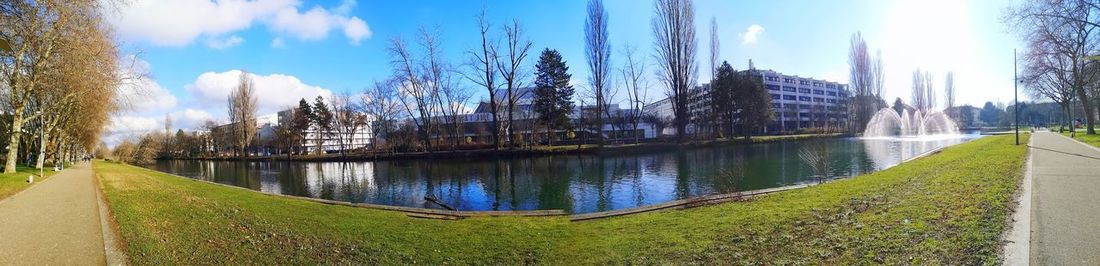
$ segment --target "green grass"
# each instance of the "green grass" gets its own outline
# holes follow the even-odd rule
[[[4,199],[25,189],[32,184],[26,182],[29,175],[36,175],[35,182],[39,182],[44,181],[55,173],[50,169],[44,170],[45,178],[41,178],[37,177],[39,170],[32,167],[24,166],[16,166],[17,173],[0,174],[0,199]]]
[[[1100,134],[1087,135],[1085,129],[1077,129],[1076,136],[1072,138],[1082,142],[1093,146],[1100,147]],[[1061,133],[1063,135],[1068,137],[1072,136],[1070,131],[1066,131]]]
[[[329,264],[338,263],[375,264],[597,264],[651,263],[670,264],[728,264],[732,262],[758,264],[996,264],[1001,235],[1026,155],[1025,146],[1013,146],[1011,137],[993,136],[948,148],[939,153],[882,171],[813,187],[773,194],[745,202],[721,204],[685,210],[673,210],[573,223],[562,217],[497,217],[447,221],[410,218],[396,212],[329,205],[262,194],[194,181],[132,166],[101,162],[94,163],[133,263],[140,265],[209,263],[229,258],[231,264]]]

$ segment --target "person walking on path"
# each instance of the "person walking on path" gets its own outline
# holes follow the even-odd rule
[[[0,199],[0,265],[86,265],[90,264],[101,265],[107,264],[104,240],[104,227],[102,223],[98,188],[90,163],[81,163],[59,173],[7,199]]]

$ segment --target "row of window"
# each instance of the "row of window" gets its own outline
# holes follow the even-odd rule
[[[821,82],[817,81],[801,80],[793,78],[782,78],[782,83],[797,84],[807,86],[819,87],[823,87],[831,89],[836,89],[842,87],[834,84],[826,83]],[[767,81],[779,82],[780,78],[776,76],[766,76],[763,78]]]
[[[779,85],[766,85],[767,89],[775,91],[776,90],[781,90],[787,92],[794,92],[819,95],[837,96],[840,95],[843,97],[847,97],[847,94],[842,92],[838,94],[837,92],[832,90],[828,91],[816,89],[800,88],[785,86],[780,87]]]
[[[809,102],[811,101],[821,103],[821,102],[830,103],[837,103],[838,99],[829,99],[818,97],[799,96],[793,95],[789,95],[771,94],[771,98],[774,100],[795,100]],[[846,101],[840,101],[839,102],[843,103]]]

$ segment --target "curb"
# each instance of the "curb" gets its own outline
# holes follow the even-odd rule
[[[1033,143],[1036,136],[1032,135],[1027,144],[1028,148],[1027,162],[1024,171],[1016,199],[1016,208],[1014,209],[1009,221],[1009,228],[1002,236],[1002,249],[1003,253],[1002,262],[1003,265],[1028,265],[1030,262],[1030,250],[1032,213],[1032,196],[1033,178],[1032,173],[1034,158]]]
[[[88,163],[88,167],[92,170],[94,182],[97,183],[95,187],[101,227],[106,265],[129,265],[129,260],[126,252],[124,252],[123,243],[114,219],[113,213],[108,205],[102,188],[102,184],[99,177],[91,163]]]

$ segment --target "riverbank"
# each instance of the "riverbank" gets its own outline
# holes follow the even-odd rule
[[[17,173],[0,174],[0,201],[23,190],[33,185],[33,183],[27,183],[28,176],[32,175],[36,176],[35,184],[36,183],[44,181],[55,173],[52,169],[48,169],[44,170],[45,178],[38,178],[39,170],[28,166],[17,166]]]
[[[444,151],[421,152],[382,153],[364,152],[341,154],[319,154],[287,156],[286,155],[256,156],[241,158],[224,156],[212,157],[184,158],[169,158],[180,160],[235,160],[258,161],[297,161],[320,162],[395,160],[410,159],[437,159],[505,157],[514,158],[553,155],[614,153],[631,153],[657,151],[672,149],[687,149],[701,147],[710,147],[722,145],[736,145],[793,141],[823,138],[850,137],[850,134],[836,133],[820,134],[781,135],[771,136],[756,136],[747,140],[742,138],[695,141],[683,143],[665,142],[644,142],[636,144],[609,144],[601,148],[594,144],[574,145],[539,146],[528,149],[479,149]]]
[[[1014,146],[1012,136],[991,136],[944,149],[938,153],[882,171],[806,188],[757,197],[751,201],[720,204],[684,210],[669,210],[574,223],[566,217],[476,217],[453,221],[412,218],[398,212],[329,205],[268,195],[195,181],[145,169],[113,163],[96,162],[96,168],[134,264],[181,264],[221,261],[262,264],[285,263],[377,263],[482,264],[492,262],[510,264],[596,264],[636,262],[692,263],[746,262],[847,264],[859,262],[872,263],[992,264],[997,262],[999,241],[1024,162],[1026,146]]]

